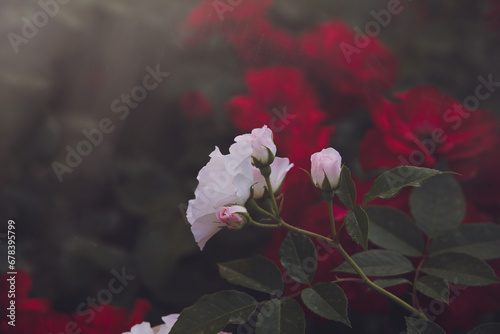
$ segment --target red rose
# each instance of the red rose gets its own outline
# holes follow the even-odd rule
[[[104,305],[100,306],[96,309],[89,309],[88,312],[84,312],[80,314],[74,313],[72,317],[84,334],[101,334],[105,333],[114,334],[120,334],[124,332],[129,331],[131,327],[142,322],[146,313],[151,309],[150,303],[142,299],[137,299],[132,310],[130,313],[127,309],[115,307],[110,305]]]
[[[246,1],[234,6],[229,3],[221,1],[204,1],[197,5],[190,13],[182,27],[191,33],[187,41],[188,46],[197,44],[215,34],[222,37],[236,49],[242,59],[251,65],[261,65],[275,61],[282,61],[288,52],[293,49],[294,39],[286,32],[273,27],[267,18],[267,13],[272,2],[268,0],[257,0],[253,1]]]
[[[279,148],[279,154],[290,158],[291,162],[298,162],[322,148],[326,147],[333,129],[324,125],[325,115],[319,108],[319,103],[317,97],[306,81],[303,72],[294,68],[282,66],[278,66],[257,70],[247,71],[246,80],[249,91],[247,95],[234,97],[228,104],[230,118],[240,131],[249,131],[254,128],[260,127],[265,124],[273,131],[276,144]]]
[[[382,100],[373,106],[371,115],[376,128],[368,131],[361,144],[360,151],[360,163],[365,170],[380,168],[390,168],[400,165],[412,165],[426,167],[433,167],[439,159],[444,158],[448,161],[450,169],[461,174],[463,178],[469,178],[476,174],[479,167],[478,157],[492,149],[498,143],[498,127],[494,114],[487,111],[468,111],[459,103],[451,97],[430,86],[418,86],[410,90],[396,94],[397,101]]]
[[[52,307],[50,301],[43,299],[37,299],[27,298],[32,285],[32,279],[28,273],[20,268],[16,276],[16,316],[15,327],[8,324],[9,319],[2,319],[0,323],[0,329],[1,333],[12,334],[37,334],[79,332],[82,334],[120,334],[127,331],[134,325],[142,322],[146,313],[150,310],[151,306],[146,300],[138,299],[135,303],[134,308],[130,313],[128,310],[108,305],[99,306],[94,310],[92,308],[92,319],[89,312],[84,313],[85,315],[74,314],[72,315],[56,312]],[[0,306],[7,308],[10,301],[8,297],[9,285],[7,280],[11,275],[4,275],[0,276]]]
[[[360,100],[369,101],[392,87],[396,79],[397,69],[397,59],[375,39],[367,37],[366,46],[362,48],[356,47],[355,36],[351,28],[339,21],[335,21],[323,24],[311,31],[304,33],[299,39],[299,48],[304,57],[300,61],[305,63],[306,72],[319,81],[320,85],[326,85],[329,89],[329,99],[332,103],[332,107],[338,112],[339,108],[339,101],[359,102]],[[348,112],[350,107],[344,106]],[[345,104],[340,102],[341,106]]]

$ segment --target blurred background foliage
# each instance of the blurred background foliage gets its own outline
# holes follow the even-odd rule
[[[10,217],[16,221],[18,266],[27,269],[34,277],[32,295],[50,298],[59,311],[72,312],[78,304],[108,284],[111,270],[125,267],[137,277],[112,303],[128,307],[136,297],[145,297],[155,306],[147,319],[156,324],[162,315],[177,312],[196,301],[202,294],[229,287],[218,275],[215,263],[259,253],[271,238],[266,232],[249,228],[237,233],[218,232],[202,254],[197,248],[184,216],[187,202],[193,195],[198,170],[208,161],[208,155],[216,145],[225,151],[237,133],[229,120],[224,106],[231,96],[245,92],[244,67],[227,41],[214,35],[193,49],[183,43],[186,33],[181,24],[197,1],[125,0],[75,0],[61,7],[61,12],[15,53],[7,38],[0,39],[0,216],[3,227]],[[492,5],[485,1],[402,1],[405,10],[381,31],[379,38],[400,62],[396,90],[422,83],[434,84],[460,100],[474,92],[479,74],[500,73],[500,43],[496,34],[488,30],[485,15]],[[344,20],[352,27],[362,27],[373,18],[369,11],[387,8],[387,1],[275,0],[269,16],[275,25],[296,35],[321,22],[335,18]],[[102,118],[110,118],[116,126],[81,164],[59,182],[51,166],[53,161],[65,161],[67,145],[74,147],[84,138],[81,130],[95,128]],[[111,110],[111,102],[142,83],[146,66],[155,68],[157,64],[171,75],[122,121]],[[39,10],[35,1],[17,0],[0,3],[0,36],[22,29],[21,18]],[[369,124],[370,120],[359,114],[344,118],[331,142],[346,151],[356,151],[360,136],[351,132],[355,124]],[[181,104],[182,96],[192,91],[201,91],[210,101],[209,116],[190,115]],[[500,94],[493,94],[480,108],[499,112]],[[0,269],[5,270],[6,262],[1,260]],[[377,318],[379,323],[393,320]]]

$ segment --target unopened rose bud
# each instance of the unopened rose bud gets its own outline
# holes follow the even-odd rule
[[[231,206],[224,206],[219,208],[216,212],[216,216],[219,221],[230,229],[242,229],[243,225],[247,223],[248,219],[247,218],[248,213],[245,207],[237,205]]]
[[[314,153],[311,157],[311,177],[315,186],[325,192],[330,192],[338,187],[341,170],[341,157],[338,151],[332,148],[322,149],[322,152]]]
[[[273,141],[273,134],[271,130],[265,125],[261,128],[253,129],[251,133],[238,136],[235,138],[235,142],[245,142],[249,144],[252,148],[252,161],[253,165],[259,168],[267,166],[271,164],[274,160],[276,152],[276,146]]]

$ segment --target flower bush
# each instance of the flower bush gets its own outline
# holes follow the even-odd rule
[[[488,223],[462,225],[465,215],[465,201],[458,182],[450,173],[432,169],[410,166],[400,166],[384,173],[375,179],[359,205],[354,181],[348,168],[341,165],[341,155],[331,147],[311,155],[310,181],[321,190],[329,219],[321,219],[321,225],[331,227],[331,233],[321,234],[289,224],[281,217],[281,208],[284,200],[273,187],[270,176],[273,172],[275,146],[268,128],[264,125],[248,134],[236,137],[235,141],[242,146],[240,150],[230,150],[228,161],[234,153],[243,165],[241,170],[251,169],[251,163],[265,181],[265,195],[254,198],[250,183],[247,187],[244,203],[235,203],[234,197],[216,198],[214,207],[220,207],[215,216],[207,216],[202,224],[214,227],[243,228],[243,223],[266,229],[286,229],[288,233],[279,246],[279,261],[285,275],[304,287],[286,291],[282,274],[276,264],[260,255],[218,264],[220,275],[233,284],[265,293],[270,297],[259,302],[251,295],[235,290],[226,290],[202,297],[197,303],[181,312],[170,333],[197,333],[222,331],[230,323],[239,325],[238,329],[252,328],[258,333],[304,333],[306,325],[303,307],[321,317],[351,326],[347,310],[349,299],[341,286],[345,283],[356,283],[371,289],[408,311],[405,321],[408,333],[446,333],[435,321],[436,317],[420,304],[426,298],[442,304],[451,302],[467,287],[487,286],[500,283],[498,276],[486,261],[500,257],[496,247],[489,242],[500,238],[499,225]],[[405,187],[415,187],[409,198],[410,214],[391,207],[366,205],[376,199],[391,199]],[[317,249],[311,239],[317,240],[343,260],[332,268],[331,264],[318,261]],[[412,303],[408,302],[386,288],[399,285],[411,285]],[[197,199],[189,204],[194,205],[205,188],[210,189],[211,175],[200,172],[198,178]],[[336,196],[344,208],[342,226],[336,225],[333,202]],[[335,273],[329,278],[315,279],[317,268],[325,265],[329,273]],[[352,245],[352,241],[360,247],[361,251],[350,254],[343,245]],[[235,187],[238,181],[226,170],[226,176]],[[498,330],[500,324],[487,324],[488,330]],[[207,234],[199,248],[204,246],[211,234]],[[193,230],[194,239],[200,244],[199,235]],[[295,301],[300,297],[302,305]],[[483,325],[476,330],[485,330]]]
[[[91,0],[78,7],[107,18],[93,28],[82,21],[61,33],[44,34],[28,42],[35,52],[25,52],[2,77],[6,100],[3,114],[1,212],[20,219],[19,266],[32,274],[18,270],[16,329],[0,319],[0,332],[13,333],[198,333],[345,333],[381,334],[402,332],[463,334],[497,333],[500,319],[499,249],[500,197],[498,106],[498,1],[448,2],[239,0],[148,1],[139,9],[132,3],[101,4]],[[108,304],[83,309],[78,304],[107,285],[111,268],[125,268],[136,279]],[[50,162],[70,156],[68,148],[83,149],[85,141],[92,142],[93,153],[64,175],[64,184],[54,178]],[[142,101],[117,92],[139,93],[144,84],[142,69],[155,63],[172,74]],[[78,29],[89,37],[94,29],[98,38],[61,39],[65,52],[57,52],[43,36],[68,36]],[[69,27],[72,5],[47,28]],[[116,130],[105,134],[90,125],[109,118]],[[120,29],[125,35],[99,47]],[[37,112],[35,121],[22,122],[22,116]],[[122,99],[118,112],[108,104]],[[168,28],[184,18],[177,30]],[[41,45],[50,45],[44,58]],[[5,247],[0,230],[0,250]],[[9,287],[0,285],[4,297]],[[92,118],[84,108],[97,112]],[[112,51],[122,45],[114,59]]]

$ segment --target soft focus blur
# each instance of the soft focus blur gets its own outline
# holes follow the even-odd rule
[[[70,313],[81,303],[107,285],[112,271],[124,268],[135,277],[123,292],[113,296],[112,305],[130,308],[138,296],[146,299],[154,306],[146,319],[157,325],[162,315],[177,313],[197,300],[201,295],[232,286],[218,277],[216,263],[262,252],[271,238],[268,232],[249,228],[242,231],[218,233],[201,253],[193,239],[184,216],[188,201],[193,195],[198,171],[208,160],[208,155],[217,145],[225,152],[239,131],[230,120],[226,108],[229,98],[247,92],[244,73],[248,67],[224,36],[198,35],[202,42],[192,43],[193,35],[185,23],[189,13],[199,2],[194,0],[78,0],[68,1],[2,0],[0,6],[0,236],[8,219],[16,220],[17,266],[32,274],[34,284],[30,295],[50,299],[58,311]],[[391,91],[402,90],[421,83],[434,85],[460,101],[474,93],[479,75],[500,77],[500,32],[488,28],[493,21],[487,18],[493,3],[486,1],[416,1],[402,0],[403,11],[392,18],[376,37],[398,60],[397,80]],[[267,17],[273,25],[296,37],[318,24],[333,19],[343,20],[352,30],[374,20],[373,12],[387,8],[388,1],[294,0],[275,0]],[[367,128],[371,122],[367,113],[329,120],[338,128],[330,142],[345,152],[357,152],[361,137],[358,132]],[[252,61],[266,56],[255,36],[245,46]],[[480,104],[482,109],[500,113],[500,93],[496,92]],[[356,168],[357,154],[346,153],[345,158]],[[392,322],[370,315],[366,323]],[[0,272],[7,271],[7,262],[1,260]],[[368,328],[381,328],[367,324],[366,333],[376,333]],[[286,57],[293,57],[295,51],[291,46]],[[275,57],[274,64],[280,65],[283,57]],[[0,254],[7,254],[3,241]],[[229,12],[237,13],[239,6],[234,6]]]

